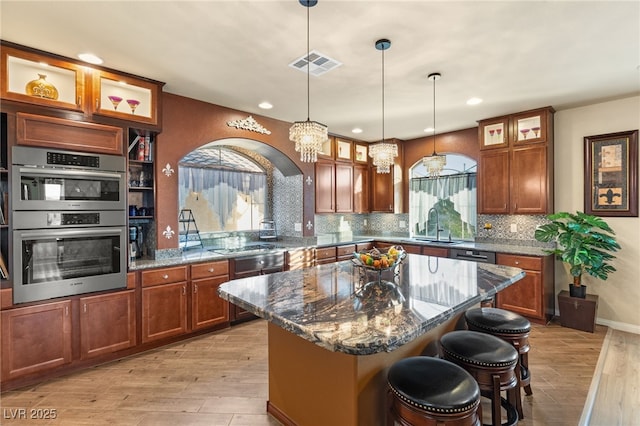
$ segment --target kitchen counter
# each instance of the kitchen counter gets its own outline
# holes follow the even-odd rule
[[[321,234],[313,238],[283,240],[277,242],[278,247],[269,251],[284,251],[302,248],[323,247],[371,242],[377,241],[403,245],[406,244],[426,246],[488,251],[498,253],[502,253],[535,256],[545,256],[544,247],[529,245],[501,244],[494,242],[455,241],[455,243],[426,241],[415,238],[391,236],[369,235],[354,235],[350,233]],[[172,266],[217,260],[228,259],[253,254],[264,253],[266,250],[250,250],[223,254],[215,251],[210,251],[207,247],[203,249],[194,249],[181,251],[180,255],[156,259],[138,259],[130,263],[129,267],[130,271]]]
[[[353,425],[385,425],[386,370],[398,359],[431,351],[441,335],[455,328],[465,310],[524,277],[524,272],[518,268],[409,254],[396,270],[383,271],[378,282],[378,272],[364,271],[349,260],[310,268],[236,280],[220,285],[220,296],[269,321],[269,398],[267,410],[285,424],[325,425],[330,424]]]

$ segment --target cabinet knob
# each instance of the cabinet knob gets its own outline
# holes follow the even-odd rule
[[[186,287],[184,284],[182,287],[183,292],[182,290],[182,294],[185,295],[186,295]]]
[[[521,263],[519,261],[515,261],[515,265],[519,265]]]
[[[214,272],[214,268],[212,267],[213,268],[209,268],[208,271],[209,273],[213,273]]]
[[[194,293],[197,293],[198,288],[197,284],[194,284]]]
[[[166,280],[167,279],[169,278],[168,274],[165,274],[161,277]]]

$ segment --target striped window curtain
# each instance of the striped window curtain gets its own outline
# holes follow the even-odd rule
[[[429,216],[429,210],[434,207],[438,214],[440,227],[445,229],[445,237],[451,232],[451,238],[460,239],[474,239],[477,223],[476,193],[477,193],[476,173],[462,173],[458,174],[441,176],[437,178],[423,177],[410,179],[410,211],[409,211],[412,235],[417,236],[436,236],[435,229],[435,219]]]
[[[210,232],[258,229],[258,225],[264,218],[267,194],[266,174],[207,168],[196,168],[179,166],[179,203],[180,209],[188,208],[192,209],[200,230]]]

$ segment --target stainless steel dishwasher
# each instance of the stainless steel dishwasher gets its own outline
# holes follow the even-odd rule
[[[237,279],[256,276],[269,274],[284,271],[285,255],[284,251],[279,252],[273,252],[254,254],[232,258],[230,262],[231,279]],[[230,306],[230,321],[232,324],[257,318],[256,316],[232,303]]]
[[[473,249],[457,248],[450,248],[449,257],[450,259],[465,260],[478,262],[485,263],[489,263],[496,264],[496,253],[494,252]]]

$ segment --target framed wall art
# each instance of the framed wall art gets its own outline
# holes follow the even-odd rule
[[[584,206],[585,213],[602,216],[638,217],[638,130],[585,137],[585,187]]]

